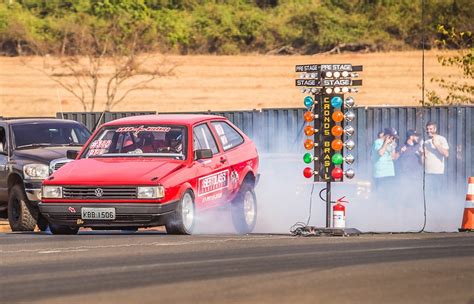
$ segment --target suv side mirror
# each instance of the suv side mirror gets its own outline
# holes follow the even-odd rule
[[[79,151],[73,150],[68,150],[66,154],[66,157],[69,159],[75,160],[77,157],[79,153]]]
[[[213,154],[211,149],[200,149],[195,151],[195,160],[205,159],[209,159],[212,158]]]

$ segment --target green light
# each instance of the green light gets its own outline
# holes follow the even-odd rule
[[[332,160],[333,164],[338,165],[342,164],[343,162],[343,156],[341,154],[337,153],[332,156]]]
[[[309,153],[305,153],[303,157],[304,162],[308,164],[312,162],[313,160],[313,156]]]

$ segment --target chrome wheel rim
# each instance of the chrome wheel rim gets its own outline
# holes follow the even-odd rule
[[[183,224],[187,231],[189,231],[192,229],[194,222],[194,207],[193,200],[190,194],[186,193],[183,198],[182,201],[182,220]]]
[[[247,191],[244,198],[244,214],[246,223],[248,226],[252,225],[255,219],[255,200],[253,194],[249,191]]]

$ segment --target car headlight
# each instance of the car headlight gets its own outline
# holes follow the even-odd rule
[[[42,198],[62,198],[62,187],[60,186],[43,186],[42,188],[42,192],[41,194]]]
[[[25,179],[46,179],[49,175],[49,166],[48,166],[44,164],[27,164],[23,166],[23,171]]]
[[[148,186],[144,187],[138,187],[137,192],[137,198],[148,199],[152,199],[163,198],[164,196],[164,187],[162,186]]]

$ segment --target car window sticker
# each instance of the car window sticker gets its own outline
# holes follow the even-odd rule
[[[222,144],[225,150],[228,146],[228,142],[229,143],[228,139],[221,124],[220,123],[216,123],[215,126],[215,128],[221,140]]]
[[[137,137],[140,132],[161,132],[166,133],[170,131],[172,127],[154,126],[150,126],[146,127],[142,125],[143,126],[133,127],[135,126],[127,127],[122,127],[118,128],[115,132],[119,133],[128,132],[133,132],[134,137]]]

